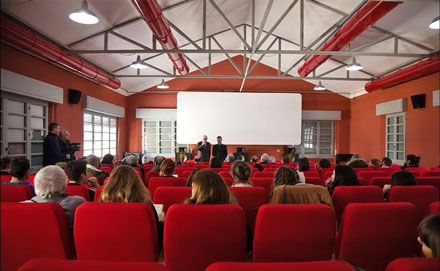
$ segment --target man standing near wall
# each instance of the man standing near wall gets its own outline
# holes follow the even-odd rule
[[[227,156],[227,146],[223,144],[222,143],[222,138],[223,137],[219,136],[217,138],[217,144],[213,146],[213,157],[214,157],[218,158],[221,162],[225,162],[224,161]]]
[[[66,159],[65,155],[61,152],[59,144],[57,137],[59,134],[61,129],[60,128],[59,124],[55,123],[51,123],[48,128],[49,132],[45,138],[44,137],[43,148],[43,166],[52,165],[54,165],[59,162],[65,161]]]
[[[210,142],[207,142],[207,136],[203,134],[202,141],[198,142],[197,145],[197,150],[199,151],[200,159],[199,161],[202,162],[209,162],[210,160],[211,150],[211,146]]]

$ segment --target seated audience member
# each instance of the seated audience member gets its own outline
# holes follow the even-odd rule
[[[86,157],[87,167],[87,176],[90,177],[96,177],[100,185],[103,185],[104,181],[109,175],[108,173],[100,170],[101,165],[100,163],[100,159],[96,156],[92,154],[91,154]]]
[[[192,196],[185,201],[186,204],[235,204],[236,202],[235,198],[231,194],[225,182],[218,173],[208,169],[202,169],[195,173],[192,179]]]
[[[146,154],[142,156],[141,160],[142,164],[147,164],[154,163],[151,161],[151,157],[148,155]]]
[[[330,168],[331,166],[331,164],[329,160],[325,159],[321,159],[319,162],[319,168]]]
[[[233,154],[229,154],[226,158],[224,162],[227,163],[233,163],[235,159],[235,158]]]
[[[173,160],[169,159],[167,159],[163,161],[160,167],[160,171],[159,176],[164,177],[173,177],[174,172],[175,168],[175,164]]]
[[[284,164],[289,163],[290,163],[290,158],[286,155],[285,154],[282,158],[282,163],[286,163]]]
[[[235,161],[232,166],[230,172],[231,175],[234,181],[234,182],[231,187],[250,187],[254,186],[250,183],[249,179],[251,176],[252,171],[249,165],[246,163],[242,161]]]
[[[359,181],[357,178],[356,174],[353,169],[349,166],[345,165],[339,165],[334,168],[333,174],[326,182],[329,191],[331,195],[335,187],[340,186],[353,186],[360,185]]]
[[[113,165],[114,156],[111,154],[107,154],[102,158],[101,163],[103,165]]]
[[[418,227],[418,235],[417,240],[422,246],[422,251],[426,258],[440,258],[440,214],[436,214],[425,218],[421,222]]]
[[[218,158],[214,157],[213,159],[212,157],[210,164],[210,168],[222,168],[222,163]]]
[[[270,163],[270,156],[266,153],[262,154],[262,155],[260,159],[261,162],[259,163],[264,164]]]
[[[250,158],[250,162],[253,163],[257,163],[258,161],[258,157],[257,156],[253,156]]]
[[[420,161],[420,156],[412,155],[414,154],[410,154],[408,155],[407,156],[407,160],[404,164],[402,168],[403,169],[407,168],[408,167],[419,167]]]
[[[283,185],[295,185],[299,183],[300,183],[299,178],[298,172],[294,169],[292,167],[280,166],[275,172],[274,176],[274,180],[272,184],[272,189],[274,189],[278,186]]]
[[[259,171],[263,171],[264,169],[264,168],[260,163],[259,165],[258,163],[253,166],[253,167],[258,169]]]
[[[193,170],[190,174],[187,179],[186,186],[187,187],[192,187],[192,182],[194,175],[201,169],[197,168]]]
[[[392,163],[392,160],[390,158],[386,157],[385,156],[382,160],[381,165],[382,168],[387,168],[391,167]]]
[[[1,163],[1,168],[0,175],[10,175],[10,170],[9,168],[11,160],[9,157],[2,157],[1,160],[0,165]]]
[[[166,158],[163,156],[156,156],[154,159],[154,167],[150,170],[153,171],[160,171],[160,167],[162,163]]]
[[[28,185],[32,190],[34,193],[34,188],[32,184],[31,183],[26,181],[29,177],[30,173],[30,165],[29,160],[23,157],[24,158],[16,158],[11,161],[9,167],[10,165],[10,174],[12,177],[10,181],[8,182],[4,182],[4,185]]]
[[[67,182],[67,178],[63,170],[59,166],[50,165],[39,170],[34,179],[35,189],[36,196],[29,200],[22,202],[25,203],[58,203],[63,209],[68,221],[69,226],[73,231],[73,224],[75,211],[78,206],[86,201],[83,197],[77,196],[68,196],[65,192]]]
[[[360,158],[356,158],[351,160],[345,165],[348,166],[349,166],[353,168],[364,168],[368,167],[368,164],[364,159]]]
[[[310,166],[309,161],[307,157],[302,157],[304,158],[300,158],[298,164],[298,169],[300,172],[305,171],[310,171]]]
[[[90,197],[91,200],[93,201],[95,195],[95,191],[99,186],[98,182],[96,177],[87,177],[87,165],[86,161],[82,160],[72,160],[67,163],[66,168],[66,174],[68,178],[68,185],[82,185],[87,184]]]
[[[406,171],[398,171],[393,174],[391,178],[391,184],[388,184],[384,185],[383,190],[385,198],[387,198],[387,196],[391,187],[396,185],[407,186],[417,185],[415,176],[412,172]]]
[[[141,170],[141,174],[143,177],[144,172],[142,167],[138,164],[138,160],[136,156],[134,155],[129,155],[126,159],[127,166],[128,165],[132,167],[136,167],[139,168],[140,172]]]
[[[381,161],[380,160],[376,158],[372,158],[370,162],[370,166],[379,166],[381,165]]]

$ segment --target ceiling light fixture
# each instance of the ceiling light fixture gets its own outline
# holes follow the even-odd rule
[[[148,67],[144,64],[143,63],[140,57],[140,55],[138,55],[137,58],[137,60],[130,65],[131,68],[140,69],[144,69]]]
[[[81,8],[69,14],[69,17],[71,20],[81,24],[95,24],[99,22],[98,18],[93,12],[88,9],[88,5],[86,0],[82,2]]]
[[[157,84],[157,88],[162,89],[168,89],[169,87],[169,85],[165,83],[164,79],[162,79],[162,81],[158,86]]]
[[[440,16],[437,16],[437,17],[433,19],[433,20],[429,26],[429,28],[434,29],[440,29]]]
[[[321,84],[321,81],[319,81],[319,84],[314,87],[314,90],[317,91],[322,91],[327,89]]]
[[[349,71],[358,71],[363,69],[362,65],[360,65],[360,64],[356,62],[356,58],[354,57],[353,56],[353,61],[350,65],[346,66],[346,68],[345,69]]]

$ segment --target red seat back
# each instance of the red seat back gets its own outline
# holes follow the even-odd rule
[[[140,168],[138,167],[132,167],[137,173],[139,176],[142,181],[143,179],[142,172]]]
[[[354,271],[353,267],[348,263],[343,261],[315,261],[311,262],[306,262],[264,263],[245,263],[223,262],[214,263],[209,266],[206,271],[269,271],[315,271],[321,270],[330,271]]]
[[[319,177],[306,177],[305,182],[311,184],[317,185],[326,186],[323,180]]]
[[[438,258],[402,258],[394,260],[386,266],[386,271],[436,271],[440,270],[440,259]]]
[[[319,178],[322,176],[317,172],[319,171],[305,171],[301,172],[305,174],[303,175],[307,178],[308,177],[314,177]]]
[[[146,186],[147,188],[149,184],[149,180],[153,177],[159,177],[159,173],[161,172],[157,171],[150,171],[152,170],[149,171],[143,174],[145,174],[144,182]]]
[[[253,245],[253,262],[278,262],[301,261],[308,261],[331,260],[335,238],[336,230],[336,226],[334,213],[331,207],[320,204],[268,204],[260,207],[257,216]]]
[[[80,196],[87,200],[87,201],[91,201],[89,191],[88,193],[88,189],[81,185],[67,185],[65,190],[68,195],[69,193],[69,196]]]
[[[409,203],[402,202],[398,203],[353,203],[346,206],[343,216],[338,237],[336,255],[337,259],[342,259],[365,270],[372,271],[380,271],[384,270],[388,263],[395,259],[403,257],[412,257],[416,252],[416,242],[418,221],[418,216],[416,207]]]
[[[387,172],[381,171],[361,171],[357,176],[360,178],[362,178],[369,182],[373,177],[385,177],[389,176]]]
[[[274,172],[279,168],[277,167],[275,168],[265,168],[264,167],[263,172]]]
[[[428,208],[427,213],[426,215],[428,216],[436,214],[439,214],[440,212],[440,203],[438,200],[437,202],[433,202],[430,204],[429,204]]]
[[[365,171],[374,171],[374,169],[370,167],[366,167],[364,168],[353,168],[353,169],[355,172],[358,177],[358,175],[359,173]]]
[[[392,186],[388,196],[388,202],[408,202],[413,204],[417,207],[420,219],[425,215],[428,210],[428,206],[433,202],[439,201],[439,195],[438,191],[435,187],[429,186],[424,186],[419,185],[415,186]]]
[[[101,196],[101,194],[104,188],[104,186],[102,186],[98,187],[95,191],[94,202],[99,202],[99,200]]]
[[[153,199],[156,188],[163,186],[173,186],[184,187],[186,184],[186,179],[182,177],[154,177],[149,180],[148,189]]]
[[[231,178],[231,176],[230,171],[221,171],[220,170],[219,175],[223,177]]]
[[[1,180],[1,184],[3,184],[5,182],[9,182],[11,180],[12,176],[10,175],[0,175]]]
[[[340,225],[342,217],[344,211],[346,206],[351,203],[366,203],[383,202],[384,200],[383,190],[376,186],[337,186],[334,190],[332,194],[332,199],[338,225]]]
[[[271,193],[272,189],[273,178],[250,178],[250,180],[253,184],[254,187],[263,187],[269,195]]]
[[[234,180],[230,177],[222,177],[228,187],[232,186],[232,185],[234,182]]]
[[[186,179],[189,177],[189,174],[190,176],[193,170],[188,170],[188,168],[186,172],[185,170],[181,175],[178,176],[181,177],[182,177]]]
[[[198,271],[203,270],[210,264],[214,262],[225,261],[244,261],[246,257],[246,233],[245,216],[242,208],[237,205],[230,204],[226,205],[191,205],[177,204],[170,207],[167,214],[164,232],[164,253],[166,266],[172,271]]]
[[[113,167],[104,165],[102,165],[100,169],[102,171],[106,172],[110,175],[113,169]]]
[[[255,223],[256,218],[259,207],[264,204],[267,204],[268,200],[268,194],[264,188],[260,187],[229,187],[230,190],[237,200],[239,205],[242,207],[244,212],[246,216],[246,221],[248,225],[252,232],[254,231]]]
[[[177,174],[179,177],[183,177],[181,175],[186,171],[191,171],[190,168],[184,167],[177,168],[177,166],[174,171],[176,175]]]
[[[28,179],[26,181],[30,183],[34,186],[36,186],[34,184],[34,180],[36,175],[34,173],[33,175],[29,175]]]
[[[8,271],[15,270],[28,260],[35,258],[52,258],[69,259],[74,256],[73,242],[69,230],[66,217],[60,205],[55,203],[1,203],[1,270]]]
[[[155,219],[152,207],[144,203],[91,203],[87,202],[79,206],[76,211],[74,223],[74,234],[78,260],[119,261],[156,261],[158,256],[158,239]]]
[[[424,177],[416,177],[416,183],[419,185],[430,185],[435,187],[438,189],[440,189],[440,177],[422,176]]]
[[[331,177],[333,173],[333,168],[332,170],[324,171],[326,172],[322,173],[322,179],[324,182]]]
[[[378,172],[382,172],[386,173],[386,176],[392,176],[392,174],[398,171],[400,171],[400,168],[395,168],[391,167],[387,168],[380,167],[378,168],[377,169]]]
[[[373,185],[378,186],[381,188],[383,188],[385,184],[391,184],[391,177],[374,177],[370,180],[369,185]]]
[[[33,193],[31,188],[27,185],[18,185],[13,184],[15,185],[2,185],[1,188],[1,202],[18,202],[27,200],[32,198],[33,197]]]
[[[262,172],[258,171],[253,174],[253,178],[274,178],[274,173],[276,172],[264,172],[264,171]]]
[[[183,203],[186,199],[191,197],[192,192],[192,188],[190,187],[179,187],[163,186],[161,187],[157,187],[154,194],[153,201],[156,204],[163,204],[163,212],[165,212],[166,213],[169,207],[174,204],[179,204]]]
[[[423,176],[429,177],[434,176],[440,176],[440,171],[436,170],[438,171],[429,171],[425,172]]]

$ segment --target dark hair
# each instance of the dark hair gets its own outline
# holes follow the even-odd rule
[[[197,172],[201,169],[199,168],[197,168],[193,170],[190,174],[187,179],[186,186],[187,187],[191,187],[192,185],[192,180],[196,172]]]
[[[349,166],[343,165],[337,165],[334,170],[335,170],[335,177],[332,186],[330,190],[332,192],[336,186],[353,186],[360,185],[359,181],[357,178],[356,174],[353,169]]]
[[[156,156],[154,159],[154,165],[159,165],[159,167],[166,158],[163,156]]]
[[[257,156],[253,156],[250,158],[250,162],[255,163],[258,161],[258,157]]]
[[[331,164],[329,160],[325,159],[321,159],[319,162],[320,169],[321,168],[330,168],[331,166]]]
[[[370,162],[371,164],[376,166],[380,166],[380,160],[376,158],[372,158]]]
[[[2,157],[1,160],[1,170],[8,169],[10,165],[11,159],[8,157]]]
[[[294,185],[298,183],[299,181],[299,176],[296,170],[291,167],[281,166],[275,172],[274,176],[274,180],[272,184],[272,189],[280,185]]]
[[[282,162],[285,163],[290,163],[290,158],[286,155],[285,154],[282,158]]]
[[[416,185],[416,181],[415,176],[412,172],[406,171],[398,171],[393,174],[391,178],[391,186],[396,185],[406,185],[404,186],[411,185]]]
[[[59,127],[59,124],[54,122],[52,123],[50,123],[48,127],[49,132],[53,131],[58,125]]]
[[[389,158],[388,157],[384,157],[382,160],[382,166],[385,166],[383,165],[390,167],[392,164],[392,160]]]
[[[74,181],[79,181],[81,177],[81,174],[86,174],[87,167],[86,166],[86,161],[82,160],[71,160],[73,161],[69,161],[66,165],[66,174],[69,180]]]
[[[432,250],[432,256],[435,258],[440,258],[440,230],[439,232],[440,224],[440,214],[438,214],[427,217],[421,221],[417,229],[418,235],[425,245]]]
[[[21,158],[16,158],[11,161],[10,164],[10,172],[11,176],[16,178],[21,179],[25,176],[27,172],[30,168],[30,164],[28,159],[23,157],[19,157]]]
[[[354,168],[364,168],[368,167],[367,161],[366,163],[362,158],[356,158],[354,159],[349,161],[346,165],[351,167]]]
[[[408,155],[407,156],[407,161],[408,161],[410,162],[406,165],[408,166],[419,167],[420,159],[421,159],[420,156],[412,155],[414,154],[410,154]]]
[[[246,163],[242,161],[235,161],[232,166],[230,172],[234,179],[237,180],[245,182],[247,182],[251,176],[252,171],[249,165]]]
[[[263,171],[264,169],[264,167],[260,164],[256,164],[255,163],[254,168],[256,168],[260,171]]]
[[[217,138],[223,138],[221,136],[217,136]]]
[[[114,156],[111,154],[105,154],[102,159],[101,164],[113,164],[113,162]]]
[[[210,164],[210,168],[222,168],[222,161],[219,160],[221,159],[219,159],[215,157],[211,159]]]
[[[310,169],[309,162],[308,158],[304,157],[302,158],[300,158],[298,164],[298,170],[301,171],[309,171]]]

